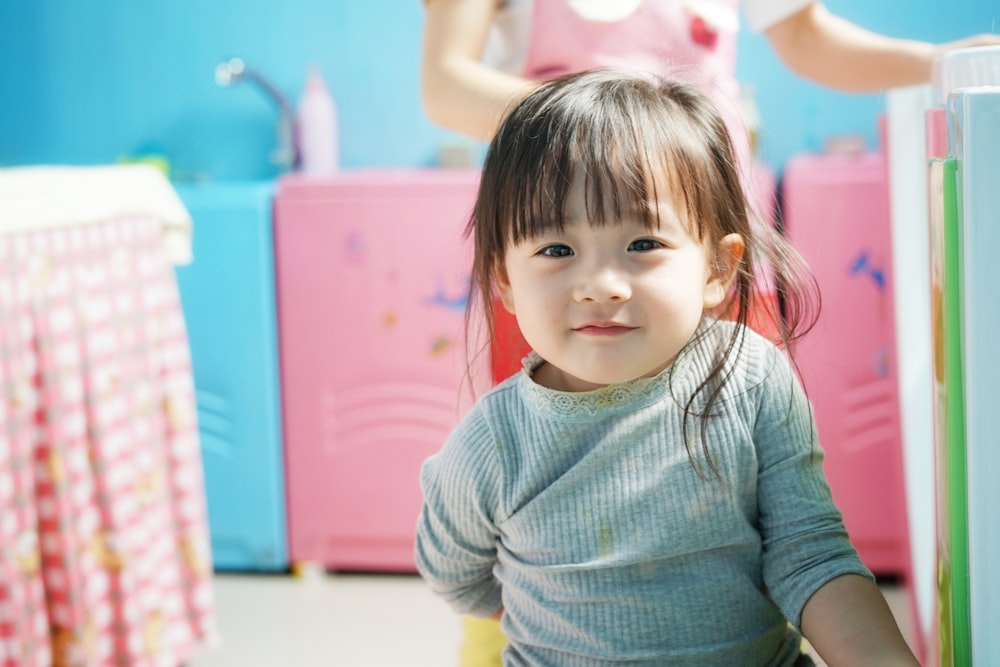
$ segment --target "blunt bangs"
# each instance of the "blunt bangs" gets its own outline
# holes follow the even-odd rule
[[[575,179],[582,178],[588,217],[593,224],[610,224],[628,216],[641,217],[650,230],[660,225],[654,204],[667,198],[691,227],[690,232],[701,241],[708,226],[720,226],[719,235],[740,230],[746,221],[742,192],[728,187],[728,170],[734,169],[727,134],[718,117],[701,97],[686,96],[683,86],[664,96],[663,88],[672,84],[599,72],[591,72],[566,78],[586,78],[588,86],[544,86],[514,110],[492,142],[483,169],[481,192],[491,193],[491,198],[478,200],[470,226],[482,249],[489,249],[495,263],[502,261],[507,243],[518,243],[552,229],[562,230],[566,222],[565,205]],[[720,132],[725,150],[713,155],[710,147],[719,145]],[[736,198],[711,196],[721,188]],[[723,221],[734,214],[743,220]]]

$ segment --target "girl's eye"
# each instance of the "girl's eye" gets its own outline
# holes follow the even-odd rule
[[[628,251],[633,251],[644,252],[663,247],[661,242],[651,239],[638,239],[629,244]]]
[[[555,244],[544,247],[538,254],[548,257],[558,258],[572,255],[573,253],[572,249],[565,245],[559,244]]]

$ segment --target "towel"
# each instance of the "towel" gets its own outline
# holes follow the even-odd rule
[[[165,252],[170,261],[176,265],[189,264],[192,260],[191,232],[192,224],[190,215],[165,175],[154,166],[142,164],[102,166],[37,166],[0,169],[0,235],[61,227],[100,223],[123,217],[143,216],[155,219],[161,224]]]

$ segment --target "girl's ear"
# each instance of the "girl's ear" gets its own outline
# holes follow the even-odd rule
[[[723,302],[744,255],[745,245],[743,238],[738,234],[732,233],[723,237],[716,246],[714,261],[710,264],[704,295],[704,306],[706,310],[714,309]]]
[[[513,295],[505,265],[500,263],[494,268],[494,281],[505,309],[511,314],[515,314]]]

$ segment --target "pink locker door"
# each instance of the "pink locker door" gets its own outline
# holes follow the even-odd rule
[[[319,181],[290,177],[281,181],[275,203],[275,233],[289,518],[289,547],[292,563],[315,561],[332,568],[380,571],[413,571],[413,535],[420,506],[419,469],[424,459],[438,450],[460,416],[466,357],[463,346],[464,313],[471,263],[471,247],[462,236],[473,205],[478,171],[361,171]]]
[[[906,527],[897,389],[888,189],[884,157],[879,153],[859,155],[803,156],[790,159],[784,174],[784,222],[789,238],[808,260],[822,292],[822,311],[818,324],[797,347],[797,359],[806,389],[814,407],[820,442],[826,453],[825,468],[835,501],[842,511],[847,530],[864,563],[878,574],[903,575],[907,569]]]

